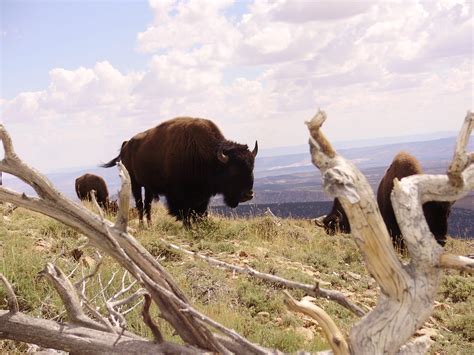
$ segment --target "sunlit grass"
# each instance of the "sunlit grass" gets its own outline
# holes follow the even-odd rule
[[[208,219],[190,229],[186,229],[166,213],[166,209],[161,204],[153,206],[153,225],[149,228],[140,228],[136,219],[130,221],[132,233],[154,257],[158,259],[174,278],[193,306],[217,321],[264,346],[290,352],[300,349],[308,351],[327,349],[328,345],[318,325],[308,318],[288,311],[283,302],[281,287],[215,267],[170,249],[161,242],[161,238],[189,249],[231,263],[250,266],[260,271],[311,284],[321,281],[321,287],[339,290],[347,294],[351,299],[372,307],[376,304],[378,288],[365,269],[362,258],[350,235],[329,236],[306,220],[287,219],[276,221],[270,217],[228,218],[211,214]],[[18,296],[21,310],[35,316],[67,322],[64,307],[53,288],[37,275],[48,262],[53,262],[75,281],[90,273],[99,257],[92,247],[84,247],[86,238],[77,232],[47,217],[19,208],[4,218],[4,207],[0,206],[0,270],[12,283]],[[473,331],[472,325],[474,280],[463,273],[449,271],[443,278],[438,299],[444,306],[434,309],[432,326],[440,331],[432,350],[447,354],[472,352]],[[122,288],[123,269],[111,258],[104,256],[103,264],[98,275],[87,282],[86,296],[105,315],[104,301]],[[314,301],[326,310],[346,333],[358,318],[334,302],[321,299]],[[126,316],[128,329],[151,339],[150,330],[142,323],[140,305]],[[449,239],[445,249],[463,255],[472,253],[472,242]],[[153,307],[152,314],[166,339],[181,342],[167,323],[158,316],[159,310]],[[0,352],[16,352],[27,351],[25,345],[8,341],[0,341]],[[7,309],[4,290],[0,287],[0,308]],[[82,248],[83,256],[77,261],[72,250]],[[295,297],[304,297],[303,291],[291,291]],[[125,275],[125,285],[132,281]],[[140,287],[136,284],[132,291]]]

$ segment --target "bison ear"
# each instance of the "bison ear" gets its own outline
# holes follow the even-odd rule
[[[225,154],[222,147],[221,146],[218,150],[217,155],[218,160],[225,164],[229,161],[229,156]]]
[[[253,157],[255,158],[258,152],[258,143],[256,140],[254,148],[252,152]]]

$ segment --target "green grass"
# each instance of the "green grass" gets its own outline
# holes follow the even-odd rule
[[[134,236],[163,264],[195,307],[215,320],[264,346],[290,352],[298,350],[315,351],[329,348],[319,326],[308,317],[288,311],[283,302],[282,287],[221,269],[168,248],[159,240],[162,238],[191,250],[237,265],[248,265],[260,271],[311,284],[322,281],[322,287],[339,290],[349,295],[351,299],[371,307],[375,306],[378,294],[377,286],[365,270],[362,258],[353,240],[347,235],[328,236],[305,220],[285,219],[278,226],[270,217],[258,217],[246,219],[235,218],[229,219],[213,215],[191,229],[186,229],[167,214],[161,204],[154,207],[153,227],[140,229],[136,220],[130,221]],[[19,208],[4,218],[4,207],[0,206],[0,270],[12,283],[17,294],[22,311],[34,316],[63,321],[67,321],[63,306],[53,287],[36,275],[51,261],[77,282],[92,270],[97,259],[96,250],[85,246],[85,237],[58,222],[44,216]],[[430,353],[451,354],[474,353],[473,306],[473,278],[459,272],[449,271],[443,277],[438,296],[439,305],[434,309],[429,325],[440,332]],[[123,270],[113,259],[105,256],[99,274],[87,282],[86,295],[101,312],[106,315],[103,298],[109,298],[122,287]],[[327,311],[346,334],[358,318],[334,302],[318,298],[316,303]],[[151,339],[150,330],[142,323],[139,306],[126,315],[128,329]],[[181,342],[169,325],[159,317],[159,310],[154,306],[151,313],[166,339]],[[472,252],[472,242],[449,239],[446,250],[463,255]],[[27,345],[9,341],[0,341],[0,352],[25,352]],[[0,309],[7,309],[4,290],[0,286]],[[84,255],[78,260],[74,259],[73,250],[81,247]],[[294,297],[300,298],[305,295],[302,291],[290,290]],[[106,290],[101,294],[99,278]],[[126,275],[124,284],[129,284],[130,280]]]

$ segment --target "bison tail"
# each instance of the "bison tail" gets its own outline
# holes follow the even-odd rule
[[[117,162],[120,161],[120,155],[118,156],[107,163],[101,165],[99,166],[105,168],[109,168],[115,166],[116,166]]]

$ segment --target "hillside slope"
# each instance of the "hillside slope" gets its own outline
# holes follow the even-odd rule
[[[319,281],[321,287],[341,291],[353,301],[367,307],[374,307],[379,291],[375,282],[367,273],[357,248],[349,235],[328,236],[305,220],[293,219],[274,219],[270,217],[226,218],[214,214],[190,230],[186,230],[169,216],[160,204],[154,205],[153,226],[148,229],[138,229],[136,219],[130,223],[136,237],[164,266],[175,278],[190,301],[201,311],[253,341],[288,353],[301,349],[313,351],[329,348],[318,325],[308,318],[288,311],[283,302],[281,285],[271,284],[243,275],[223,270],[169,249],[159,238],[191,250],[225,261],[242,266],[248,265],[260,271],[311,284]],[[37,274],[49,261],[53,261],[76,281],[92,270],[97,262],[96,250],[85,246],[85,239],[76,232],[46,217],[18,208],[9,214],[5,205],[0,205],[0,270],[13,284],[19,298],[21,311],[35,316],[58,320],[65,319],[64,308],[53,289],[43,280],[38,280]],[[473,308],[474,304],[474,279],[458,272],[450,272],[444,275],[438,297],[438,302],[426,327],[432,330],[435,342],[430,352],[445,354],[466,354],[474,352]],[[107,257],[102,264],[99,274],[88,282],[86,295],[101,312],[106,313],[100,290],[107,284],[102,296],[108,298],[121,288],[122,270],[114,261]],[[325,299],[316,299],[316,303],[325,309],[345,332],[357,321],[357,317],[346,309]],[[151,337],[150,330],[142,325],[139,306],[127,315],[127,327],[144,336]],[[473,242],[449,239],[445,249],[463,255],[473,252]],[[0,340],[0,352],[25,352],[28,347],[24,344]],[[153,311],[153,315],[166,338],[177,341],[171,330]],[[0,309],[6,309],[5,292],[0,286]],[[291,290],[294,296],[300,298],[305,295],[300,291]]]

